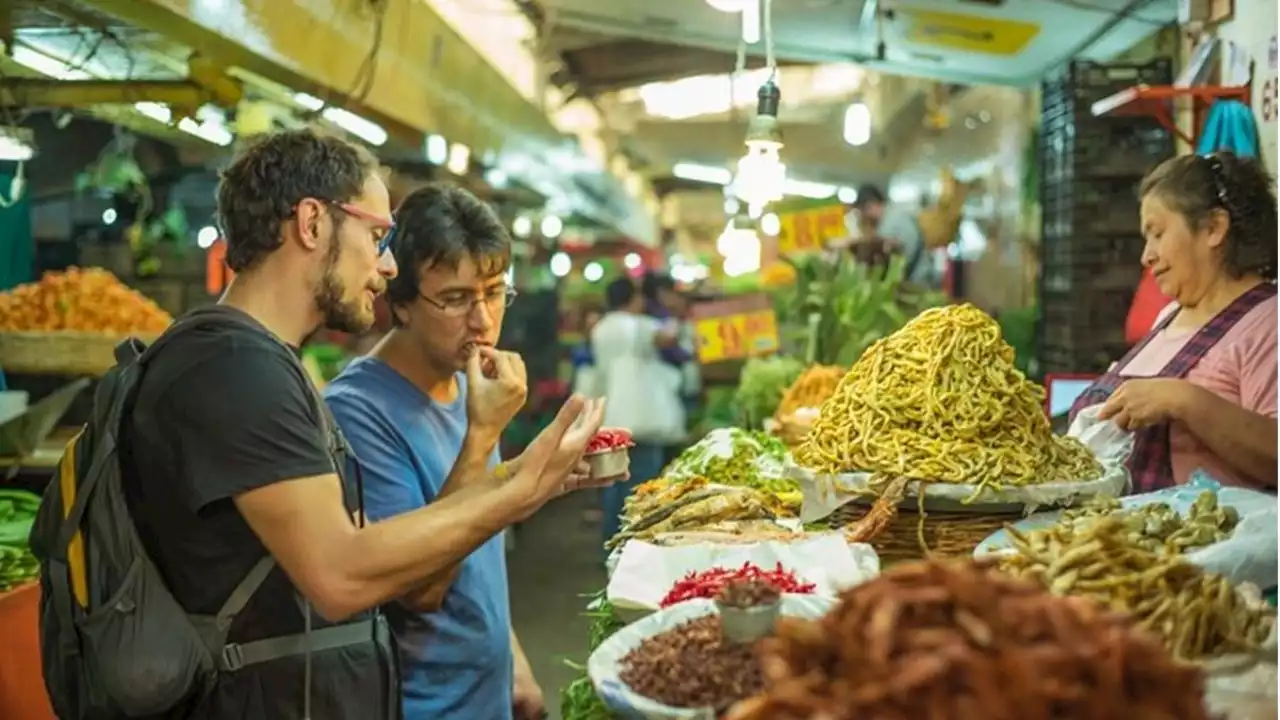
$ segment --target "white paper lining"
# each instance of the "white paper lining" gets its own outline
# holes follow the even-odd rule
[[[946,483],[926,483],[925,498],[958,503],[973,498],[966,505],[976,510],[993,506],[1014,507],[1030,514],[1038,506],[1070,504],[1100,494],[1122,496],[1130,487],[1130,478],[1125,465],[1132,449],[1132,436],[1111,422],[1097,420],[1098,407],[1090,407],[1080,412],[1067,434],[1079,440],[1094,453],[1103,467],[1103,475],[1096,480],[1085,482],[1048,483],[999,489],[984,488],[979,494],[977,485]],[[794,465],[788,469],[790,476],[800,484],[804,497],[800,518],[803,523],[821,520],[852,500],[867,497],[867,485],[872,473],[822,474]],[[907,497],[915,498],[921,483],[908,483]]]
[[[771,541],[732,545],[707,543],[670,547],[663,547],[640,541],[627,542],[623,549],[608,584],[607,597],[615,606],[622,608],[655,610],[674,585],[689,573],[705,571],[715,567],[736,568],[748,562],[768,571],[780,564],[800,581],[816,584],[815,594],[833,597],[840,591],[876,577],[881,569],[878,557],[871,545],[847,543],[841,533],[821,533],[793,542]]]

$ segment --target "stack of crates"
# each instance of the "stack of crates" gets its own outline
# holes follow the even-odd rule
[[[1173,137],[1156,119],[1142,115],[1093,117],[1092,103],[1137,85],[1169,85],[1173,79],[1173,63],[1166,58],[1143,64],[1102,64],[1075,60],[1062,75],[1043,84],[1039,159],[1040,163],[1042,224],[1039,318],[1037,324],[1037,345],[1040,369],[1045,373],[1101,373],[1126,352],[1125,317],[1143,272],[1140,263],[1143,241],[1140,229],[1138,189],[1145,172],[1175,153]]]

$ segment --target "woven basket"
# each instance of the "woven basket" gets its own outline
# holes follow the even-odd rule
[[[885,567],[900,562],[923,559],[927,556],[970,557],[981,542],[1008,523],[1016,522],[1023,516],[1019,513],[979,513],[928,511],[922,519],[913,499],[904,502],[884,532],[870,541]],[[870,506],[857,503],[849,503],[836,510],[826,521],[833,527],[840,527],[859,519],[868,512]]]
[[[115,364],[114,347],[129,336],[67,331],[48,332],[0,332],[0,368],[9,373],[100,377]],[[145,342],[153,340],[153,336],[136,336]]]

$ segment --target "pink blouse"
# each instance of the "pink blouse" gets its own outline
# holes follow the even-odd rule
[[[1253,308],[1215,345],[1187,375],[1187,380],[1251,411],[1273,418],[1277,417],[1277,298],[1272,296]],[[1176,422],[1170,428],[1170,454],[1175,483],[1185,484],[1195,469],[1202,469],[1215,479],[1227,485],[1256,486],[1216,456],[1189,432],[1184,424]],[[1194,334],[1194,330],[1166,330],[1155,336],[1137,356],[1120,372],[1123,377],[1151,377],[1157,375]],[[1171,304],[1161,312],[1161,320],[1176,307]]]

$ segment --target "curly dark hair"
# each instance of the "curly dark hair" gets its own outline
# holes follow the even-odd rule
[[[397,227],[393,248],[394,256],[400,271],[388,284],[387,297],[392,306],[403,306],[417,299],[422,270],[442,264],[455,269],[464,258],[470,258],[484,277],[494,277],[506,271],[510,265],[512,240],[496,212],[486,203],[465,189],[436,182],[415,190],[406,197],[395,211]]]
[[[1154,193],[1167,203],[1193,228],[1202,228],[1214,211],[1224,211],[1229,219],[1229,229],[1224,243],[1223,268],[1234,279],[1253,273],[1269,281],[1277,278],[1277,203],[1272,179],[1257,160],[1227,152],[1217,152],[1206,156],[1184,155],[1170,159],[1157,166],[1144,179],[1140,188],[1140,198]]]
[[[364,182],[378,170],[378,161],[366,148],[310,128],[263,135],[250,139],[221,173],[217,194],[217,219],[227,244],[227,264],[235,272],[251,269],[282,244],[281,226],[295,211],[296,205],[306,197],[335,202],[348,202],[360,195]],[[345,214],[329,209],[336,223],[344,222]]]

